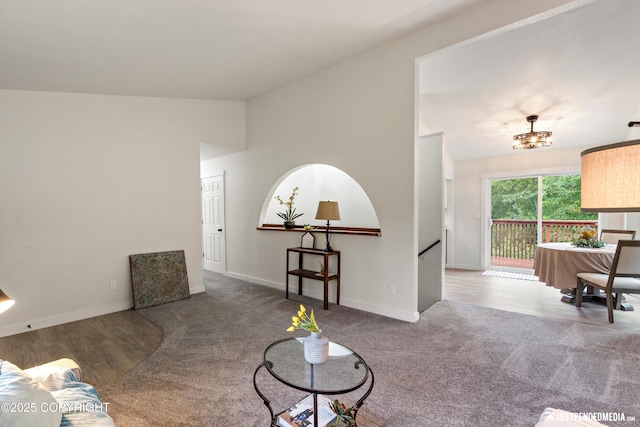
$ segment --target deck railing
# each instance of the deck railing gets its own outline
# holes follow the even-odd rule
[[[491,243],[492,257],[533,260],[537,243],[537,220],[503,220],[493,219],[491,229]],[[597,221],[573,220],[544,220],[542,224],[542,243],[555,242],[566,242],[575,240],[580,234],[581,228],[585,226],[597,227]]]

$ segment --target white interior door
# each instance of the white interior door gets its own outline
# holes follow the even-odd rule
[[[224,214],[224,174],[214,176],[202,179],[202,214],[203,236],[203,269],[224,274],[226,269],[225,264]]]

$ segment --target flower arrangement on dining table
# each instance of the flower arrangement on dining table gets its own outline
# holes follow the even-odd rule
[[[296,186],[289,197],[288,201],[283,201],[281,197],[278,195],[274,197],[278,201],[280,205],[283,205],[287,207],[286,212],[279,212],[276,214],[286,222],[284,223],[293,223],[295,219],[303,215],[303,213],[296,213],[296,209],[293,207],[295,198],[298,194],[299,187]]]
[[[573,245],[577,247],[600,248],[605,246],[607,242],[595,239],[596,231],[593,227],[586,226],[581,229],[581,233],[578,239],[574,240]]]

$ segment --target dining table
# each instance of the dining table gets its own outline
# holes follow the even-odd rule
[[[538,244],[534,258],[534,274],[538,277],[539,281],[557,289],[563,294],[561,301],[569,303],[575,303],[575,292],[577,285],[577,274],[581,272],[590,272],[608,274],[614,258],[617,246],[609,244],[599,248],[585,247],[578,247],[569,241]],[[586,294],[586,300],[602,300],[600,292],[591,288]],[[621,309],[626,310],[634,310],[630,304],[621,299]]]

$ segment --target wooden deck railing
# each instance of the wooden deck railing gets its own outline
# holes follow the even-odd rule
[[[503,220],[493,219],[491,229],[491,245],[492,257],[533,260],[537,243],[537,220]],[[581,228],[585,226],[597,227],[597,221],[567,220],[547,220],[542,222],[542,243],[553,242],[566,242],[574,240],[579,236]]]

